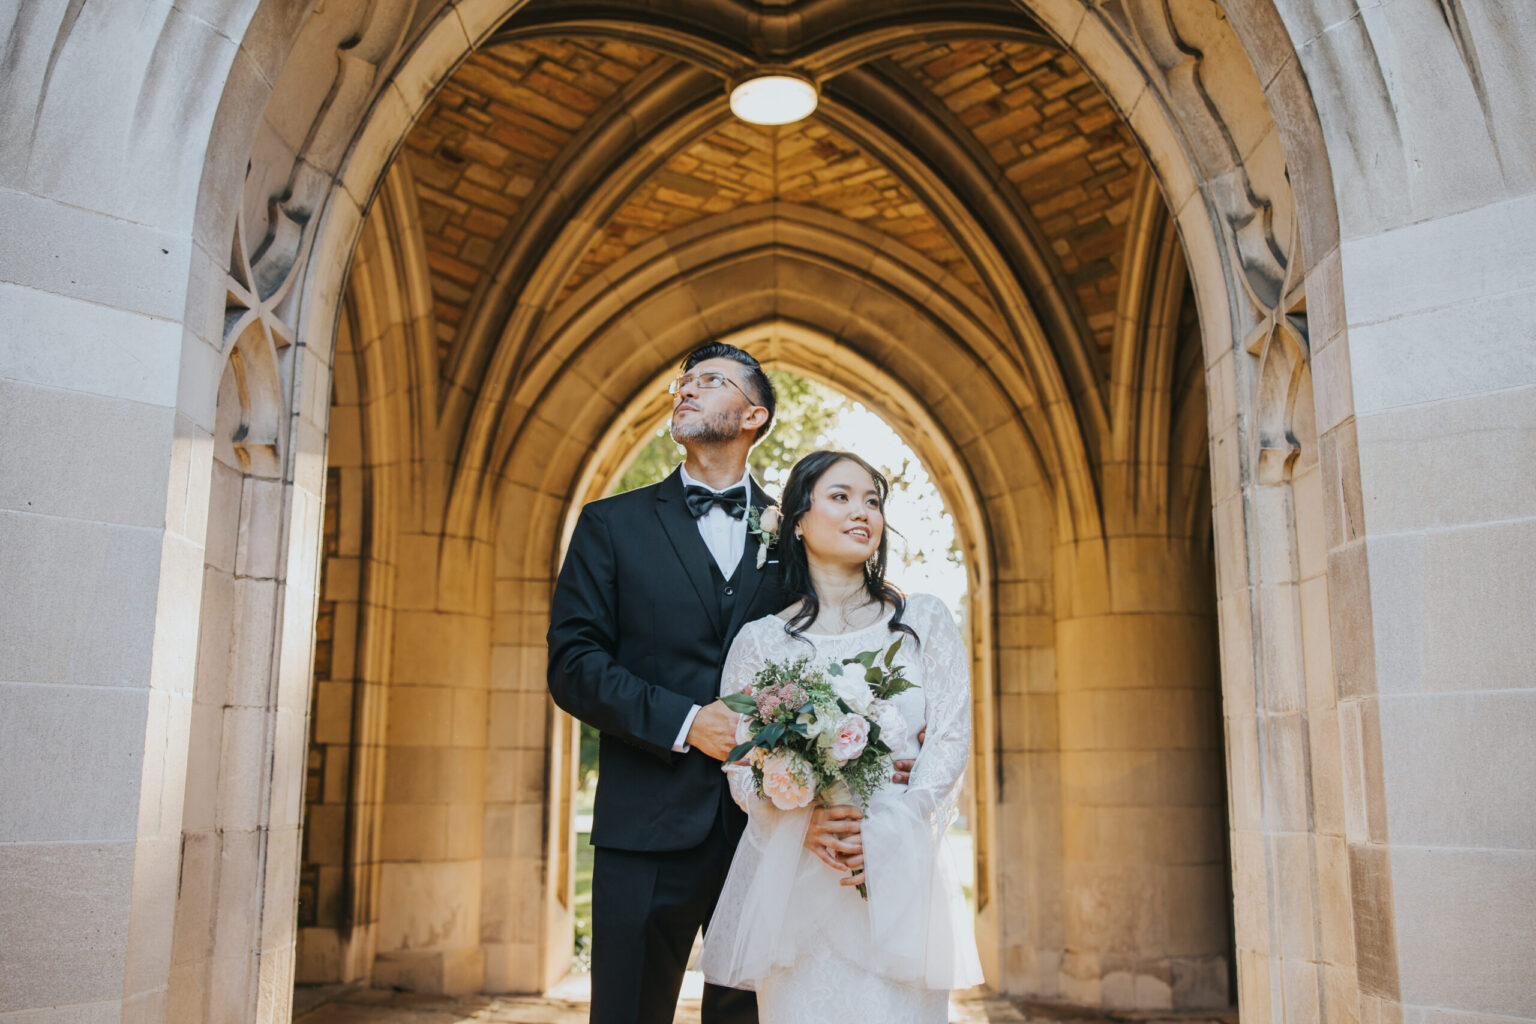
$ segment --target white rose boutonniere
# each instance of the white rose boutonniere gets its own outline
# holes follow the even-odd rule
[[[769,550],[776,545],[781,521],[780,509],[776,506],[771,505],[761,508],[749,508],[747,515],[747,527],[749,532],[759,539],[759,547],[755,566],[760,570],[766,563]]]

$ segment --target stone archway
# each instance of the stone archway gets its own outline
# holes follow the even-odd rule
[[[1076,54],[1135,132],[1168,201],[1200,310],[1209,408],[1206,437],[1182,420],[1166,455],[1171,472],[1210,450],[1242,1002],[1245,1014],[1391,1017],[1408,1005],[1522,1013],[1510,949],[1491,939],[1446,944],[1421,923],[1512,877],[1498,828],[1435,825],[1439,796],[1416,791],[1410,765],[1427,742],[1495,804],[1499,784],[1467,766],[1468,729],[1449,740],[1426,726],[1442,703],[1498,733],[1516,699],[1483,693],[1448,667],[1459,657],[1502,685],[1512,670],[1477,643],[1409,626],[1454,619],[1412,559],[1433,547],[1434,564],[1464,553],[1500,580],[1488,517],[1461,507],[1423,517],[1408,509],[1419,463],[1390,453],[1394,430],[1427,437],[1440,414],[1406,407],[1452,401],[1473,420],[1512,398],[1484,398],[1506,370],[1528,385],[1528,360],[1502,348],[1461,376],[1432,342],[1455,317],[1441,307],[1494,295],[1488,333],[1520,338],[1521,246],[1478,247],[1531,217],[1522,120],[1531,107],[1529,67],[1508,41],[1530,35],[1527,15],[1448,4],[1437,22],[1401,5],[1335,20],[1302,3],[1086,5],[1058,0],[1028,6],[1045,34]],[[266,1020],[281,1015],[291,953],[297,747],[283,718],[302,703],[313,612],[332,350],[347,267],[391,153],[435,87],[512,12],[513,4],[467,0],[454,4],[210,4],[195,18],[174,7],[144,18],[76,4],[18,14],[11,48],[19,71],[2,109],[18,145],[4,165],[7,214],[55,260],[5,258],[24,323],[78,356],[88,349],[48,325],[136,339],[157,361],[144,371],[110,355],[71,366],[26,363],[14,424],[97,422],[94,402],[140,403],[132,430],[77,446],[130,484],[111,497],[59,492],[5,520],[28,606],[91,611],[27,628],[5,685],[38,735],[76,736],[100,707],[35,682],[117,683],[125,723],[93,743],[130,766],[112,792],[137,794],[137,815],[52,823],[23,806],[6,856],[39,882],[16,905],[63,921],[71,913],[46,881],[62,869],[86,878],[118,922],[65,959],[93,964],[77,999],[154,1014],[205,969],[228,971],[231,1006]],[[258,851],[203,901],[180,881],[191,800],[207,787],[187,775],[196,708],[197,621],[215,629],[202,583],[211,539],[243,520],[252,549],[275,553],[277,572],[260,580],[277,603],[237,624],[239,641],[281,622],[268,670],[252,669],[254,756],[217,759],[265,778],[247,817]],[[1143,431],[1115,437],[1112,425],[1142,421],[1081,402],[1083,376],[1054,344],[1074,333],[1070,316],[1054,323],[1027,365],[1049,396],[1036,437],[1098,469],[1052,492],[1053,578],[1111,595],[1117,556],[1136,556],[1094,512],[1119,454],[1142,451]],[[394,567],[451,564],[431,582],[468,585],[445,596],[471,632],[493,577],[460,570],[494,563],[487,494],[504,418],[483,406],[459,462],[431,455],[410,464],[456,503],[443,523],[430,511],[396,535]],[[215,433],[270,432],[282,494],[274,516],[207,512]],[[878,150],[897,94],[887,76],[846,72],[842,125]],[[141,612],[103,635],[144,634],[110,653],[77,624],[102,619],[58,577],[111,580]],[[653,95],[707,108],[707,78],[742,55],[679,45],[700,59]],[[78,509],[99,517],[114,556],[74,574],[50,571],[82,536]],[[974,244],[978,205],[946,219],[983,267],[990,249],[1023,281],[1031,245]],[[256,356],[231,358],[246,327],[272,342],[281,409],[261,405]],[[239,942],[182,942],[164,909],[178,892],[188,923],[215,922]],[[884,151],[919,186],[913,151],[945,155],[945,181],[965,181],[963,155],[942,144]],[[1452,975],[1486,948],[1497,983],[1474,993]],[[1025,6],[976,5],[965,31],[1026,19]],[[1398,374],[1382,353],[1404,331],[1427,370]],[[1151,282],[1122,322],[1154,327],[1163,287]],[[56,791],[73,808],[98,776],[69,764]],[[1524,507],[1499,498],[1501,542],[1521,544]],[[19,963],[29,977],[51,977],[52,947],[38,942]],[[1486,598],[1437,576],[1438,588],[1503,623]],[[4,1010],[60,1004],[29,979]],[[627,130],[653,141],[670,121],[652,105]],[[1424,44],[1411,68],[1382,42],[1391,31]],[[849,68],[857,46],[811,54],[826,68]],[[1477,489],[1451,456],[1433,456],[1434,472]],[[1376,684],[1380,637],[1395,676],[1391,693]],[[1454,695],[1419,692],[1426,672],[1452,678]],[[1164,366],[1130,346],[1117,367]],[[544,206],[554,223],[569,223],[574,198]],[[1370,451],[1356,437],[1356,403],[1371,420]],[[1419,253],[1455,247],[1451,272]],[[721,3],[727,24],[744,24],[747,5]],[[1435,855],[1453,846],[1464,853],[1447,874]],[[63,442],[18,424],[46,452]],[[60,276],[58,259],[103,273]],[[905,125],[917,133],[944,127],[932,116]],[[1367,562],[1367,510],[1380,544]],[[846,17],[846,5],[824,4],[816,17]],[[551,32],[559,14],[529,5]],[[880,26],[848,36],[876,46]],[[477,403],[456,396],[468,425]]]
[[[1004,422],[978,424],[967,471],[983,478],[1016,479],[1020,466],[1036,465],[1034,479],[1019,488],[1052,526],[1052,549],[1026,544],[997,546],[1033,565],[1033,576],[998,581],[1042,594],[1066,586],[1070,610],[1057,607],[1055,636],[1045,647],[1076,681],[1105,677],[1104,668],[1074,659],[1073,651],[1096,649],[1095,623],[1112,629],[1123,614],[1189,614],[1111,596],[1163,556],[1134,540],[1151,515],[1153,522],[1169,515],[1166,476],[1170,458],[1156,429],[1145,429],[1168,419],[1167,399],[1156,400],[1157,386],[1171,371],[1172,345],[1145,350],[1145,338],[1168,335],[1170,293],[1180,280],[1171,230],[1149,249],[1162,260],[1132,257],[1132,271],[1147,273],[1147,290],[1119,314],[1122,336],[1115,365],[1123,367],[1117,424],[1080,354],[1085,324],[1054,299],[1062,285],[1039,255],[1045,242],[1005,205],[989,210],[984,199],[1006,194],[990,187],[985,170],[962,146],[945,145],[944,132],[954,130],[942,111],[927,107],[915,134],[931,144],[926,156],[940,165],[938,174],[913,158],[922,141],[909,129],[903,140],[890,126],[910,115],[911,98],[878,74],[847,70],[835,90],[828,88],[827,115],[837,128],[894,167],[946,224],[993,296],[994,309],[955,307],[978,331],[1022,345],[1022,360],[1010,356],[979,364],[989,373],[1017,374],[1002,386],[1004,418],[1025,428],[1009,443],[997,432]],[[485,708],[492,718],[498,667],[493,657],[448,658],[450,650],[477,650],[488,634],[493,652],[509,627],[521,640],[515,647],[523,686],[539,677],[530,672],[539,581],[549,570],[531,571],[526,567],[506,579],[517,594],[513,625],[503,624],[497,596],[507,587],[492,569],[498,493],[525,489],[537,499],[528,504],[530,538],[547,535],[560,518],[547,511],[548,499],[569,493],[569,484],[552,485],[548,477],[592,446],[623,395],[594,386],[595,373],[582,373],[588,335],[564,322],[558,285],[630,185],[658,164],[648,153],[666,152],[721,118],[721,100],[703,98],[714,88],[709,75],[682,69],[644,79],[650,101],[635,108],[653,121],[648,127],[616,119],[612,129],[599,118],[576,151],[582,158],[550,180],[578,178],[602,165],[595,190],[563,188],[534,193],[488,282],[524,282],[518,289],[497,291],[484,285],[469,300],[475,319],[464,333],[470,343],[453,352],[437,430],[447,428],[463,437],[443,466],[446,508],[434,526],[435,514],[427,510],[416,543],[416,573],[425,574],[414,610],[407,606],[395,618],[396,649],[417,652],[412,668],[392,681],[392,697]],[[1221,340],[1250,332],[1245,339],[1270,375],[1289,373],[1294,379],[1299,363],[1270,357],[1270,341],[1305,320],[1276,318],[1282,306],[1286,312],[1302,309],[1297,273],[1299,236],[1275,149],[1254,148],[1244,160],[1241,147],[1262,147],[1265,135],[1211,134],[1221,107],[1197,81],[1194,88],[1168,72],[1191,63],[1187,56],[1158,64],[1160,50],[1189,42],[1167,18],[1083,19],[1071,29],[1070,46],[1101,59],[1092,67],[1148,150],[1185,250],[1206,338],[1207,374],[1246,404],[1248,369]],[[478,818],[480,837],[459,850],[393,864],[383,857],[379,912],[382,943],[373,978],[411,986],[455,990],[485,984],[526,988],[529,954],[538,948],[512,939],[517,926],[533,919],[512,895],[540,878],[539,862],[528,860],[532,814],[558,805],[558,794],[531,784],[542,750],[527,747],[526,729],[512,747],[463,748],[454,730],[406,738],[391,756],[400,774],[431,781],[410,787],[420,795],[384,805],[382,847],[389,848],[391,805],[397,817],[427,813],[459,823],[458,834],[474,836],[467,823]],[[1146,963],[1132,934],[1142,927],[1136,920],[1107,923],[1088,903],[1073,907],[1070,898],[1054,921],[1041,918],[1027,940],[1008,933],[1015,926],[1005,912],[996,923],[998,942],[990,951],[1003,985],[1109,1003],[1178,999],[1179,985],[1186,991],[1212,991],[1201,975],[1220,976],[1225,984],[1224,960],[1202,967],[1194,949],[1154,939],[1158,949]],[[399,84],[413,80],[423,100],[430,78],[402,72],[380,98],[345,159],[340,189],[331,193],[314,235],[322,252],[350,246],[371,188],[369,167],[381,166],[419,95]],[[1105,814],[1091,794],[1103,770],[1084,767],[1105,739],[1092,721],[1075,734],[1072,708],[1101,705],[1106,693],[1059,693],[1054,704],[1039,714],[1061,718],[1063,748],[1083,748],[1058,766],[1067,823]],[[1032,879],[1033,889],[1099,891],[1091,900],[1113,903],[1146,881],[1106,865],[1107,839],[1066,834],[1065,874]],[[644,301],[625,305],[625,332],[645,343],[627,348],[617,379],[636,372],[653,377],[658,356],[677,348],[664,323],[671,315],[658,303],[659,318],[648,323]],[[815,272],[834,278],[837,247],[858,232],[824,233],[813,242],[778,238],[796,229],[797,220],[785,209],[762,221],[783,266],[797,266],[805,259],[783,260],[783,251],[828,250]],[[1264,442],[1259,458],[1282,465],[1273,482],[1287,487],[1288,440],[1296,434],[1289,404],[1296,388],[1259,388],[1255,396],[1270,396],[1275,440]],[[297,315],[317,338],[337,293],[325,260],[305,263],[296,248],[290,265],[306,273],[310,301]],[[444,933],[441,921],[388,919],[391,909],[409,905],[404,892],[435,893],[434,899],[458,905],[448,894],[483,893]],[[462,24],[454,19],[432,22],[407,67],[429,68],[434,60],[456,61]],[[1258,506],[1241,493],[1214,496],[1251,512],[1240,525],[1218,518],[1217,545],[1240,564],[1245,538],[1258,523]],[[386,62],[398,51],[403,37],[391,36],[393,22],[370,21],[360,44]],[[303,217],[291,198],[269,209],[269,236],[305,236]],[[511,799],[491,799],[455,781],[483,770],[513,780]],[[1212,23],[1198,25],[1212,66],[1237,52],[1236,40]],[[917,390],[919,381],[975,378],[974,369],[939,363],[903,378]],[[736,295],[719,307],[703,305],[694,327],[731,325],[734,301],[751,306],[751,298]],[[1254,80],[1240,81],[1222,102],[1262,108],[1261,91]],[[1239,411],[1215,434],[1214,444],[1239,451]],[[1143,183],[1146,237],[1156,238],[1157,192]],[[885,344],[879,357],[900,364],[920,349],[910,344]],[[1198,171],[1190,170],[1189,132],[1211,144]],[[865,246],[854,265],[873,267],[888,242]],[[1043,598],[1025,599],[1017,614],[1024,620],[1052,606]],[[849,56],[832,49],[808,60],[853,68]],[[1210,884],[1183,885],[1182,897],[1199,901],[1214,890]],[[366,81],[366,68],[346,63],[340,83]],[[974,414],[975,393],[949,400],[949,408]],[[934,268],[908,280],[913,291],[947,272]],[[1196,120],[1166,120],[1182,98]],[[1141,512],[1117,522],[1119,495]],[[783,305],[795,282],[778,280],[774,300]],[[539,836],[543,849],[554,850],[554,831],[544,826]],[[971,352],[999,352],[997,340],[970,345]],[[542,34],[560,30],[558,17],[534,25]],[[689,227],[709,251],[708,224]],[[1253,677],[1228,665],[1227,685]],[[740,273],[754,273],[750,249],[743,250]],[[1007,18],[992,21],[990,31],[1007,34]],[[997,521],[1028,521],[1016,508]],[[648,136],[647,148],[635,149],[633,134]],[[1013,235],[998,229],[1016,223],[1026,226]],[[1258,892],[1241,892],[1238,899],[1264,900]],[[402,721],[422,722],[433,716],[405,715]],[[708,67],[707,55],[682,47]],[[585,316],[603,316],[601,300]],[[645,287],[668,287],[653,275]],[[1145,393],[1133,383],[1139,379],[1153,386]],[[558,776],[558,759],[543,766]],[[1074,783],[1073,766],[1088,773]],[[1325,787],[1338,787],[1338,779],[1322,780]],[[442,803],[432,794],[453,791]]]

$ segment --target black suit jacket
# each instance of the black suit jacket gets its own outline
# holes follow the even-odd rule
[[[711,570],[712,557],[685,505],[680,474],[676,471],[661,483],[587,504],[580,515],[553,595],[549,633],[548,688],[558,706],[600,731],[599,773],[591,841],[597,847],[651,851],[687,849],[703,842],[727,798],[720,763],[696,750],[677,755],[671,748],[690,708],[716,699],[725,656],[741,625],[783,607],[777,561],[756,569],[758,540],[748,532],[732,613],[726,622]],[[753,481],[751,503],[758,508],[774,503]]]

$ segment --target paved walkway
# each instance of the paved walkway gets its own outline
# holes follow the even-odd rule
[[[586,976],[574,975],[544,997],[498,996],[441,997],[363,989],[326,993],[301,990],[294,1018],[295,1024],[586,1024],[589,997]],[[1220,1014],[1111,1014],[1105,1016],[1038,1004],[1016,1003],[976,988],[955,995],[951,1002],[950,1024],[990,1024],[994,1022],[1042,1022],[1078,1024],[1238,1024],[1235,1012]],[[690,984],[684,990],[674,1024],[699,1024],[699,1001]],[[329,994],[335,998],[306,1011],[304,1007]]]

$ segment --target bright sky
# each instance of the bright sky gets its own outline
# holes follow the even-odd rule
[[[855,452],[893,479],[906,462],[908,487],[893,490],[887,509],[888,521],[902,536],[891,535],[889,578],[909,594],[923,592],[939,596],[954,613],[959,613],[967,588],[964,565],[951,562],[946,555],[955,536],[953,522],[941,498],[916,455],[881,418],[858,403],[853,403],[828,434],[829,446]]]

